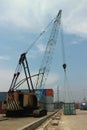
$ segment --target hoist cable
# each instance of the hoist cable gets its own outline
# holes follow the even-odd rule
[[[61,33],[60,31],[61,35],[61,39],[62,51],[63,62],[64,64],[66,59],[65,58],[65,51],[64,47],[65,49],[64,44],[64,36],[62,27],[62,23],[61,25],[61,31],[60,29]]]
[[[66,97],[68,101],[71,101],[72,95],[70,91],[70,86],[68,80],[66,69],[67,65],[66,66],[66,61],[65,56],[66,58],[65,53],[64,40],[64,36],[62,24],[61,25],[61,33],[60,31],[61,35],[61,39],[62,51],[63,65],[62,66],[64,70],[64,85],[65,95],[64,93],[65,97],[65,99],[64,97],[65,101],[66,101]]]
[[[65,85],[66,93],[66,98],[67,96],[69,103],[71,101],[72,102],[73,101],[73,97],[70,85],[67,74],[68,73],[64,72],[65,78],[65,83],[66,81]]]
[[[62,23],[61,25],[61,29],[60,31],[61,39],[62,50],[62,54],[63,64],[62,66],[64,70],[65,72],[66,70],[67,65],[66,64],[65,53],[64,40],[64,36],[62,27]]]
[[[63,82],[64,80],[63,85],[63,100],[65,103],[66,95],[67,95],[66,92],[66,81],[65,74],[64,72]]]

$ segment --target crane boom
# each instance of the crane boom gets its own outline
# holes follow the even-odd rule
[[[59,10],[58,14],[57,15],[53,24],[53,27],[51,32],[50,37],[47,44],[43,59],[42,58],[42,62],[39,70],[39,74],[42,73],[42,75],[38,75],[36,84],[36,88],[40,88],[44,86],[49,72],[50,68],[51,61],[53,56],[53,54],[57,40],[57,38],[60,26],[61,22],[61,16],[62,10]]]

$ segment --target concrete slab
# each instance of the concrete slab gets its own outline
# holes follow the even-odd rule
[[[76,113],[76,115],[62,115],[61,120],[59,123],[59,127],[60,129],[58,130],[87,130],[87,111],[79,110],[77,110]]]

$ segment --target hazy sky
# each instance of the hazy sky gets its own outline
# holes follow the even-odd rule
[[[26,51],[26,50],[29,46],[36,38],[40,33],[57,14],[60,9],[62,9],[62,23],[64,31],[64,40],[66,56],[67,68],[67,76],[69,81],[69,85],[73,96],[73,100],[77,100],[82,99],[85,97],[87,98],[87,44],[87,0],[74,0],[76,1],[68,0],[35,0],[0,0],[0,91],[8,91],[9,88],[11,83],[12,77],[19,59],[20,54]],[[57,44],[54,57],[50,73],[48,78],[46,87],[53,88],[57,91],[57,86],[59,86],[60,93],[60,97],[62,98],[63,92],[63,86],[64,78],[63,80],[62,57],[62,52],[61,48],[60,37],[58,37],[58,44]],[[44,42],[39,42],[31,49],[27,56],[28,58],[31,71],[31,73],[35,74],[38,70],[40,66],[41,61],[38,57],[44,54]],[[57,93],[56,91],[55,94]]]

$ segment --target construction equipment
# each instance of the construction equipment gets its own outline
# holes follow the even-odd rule
[[[38,105],[37,97],[36,96],[35,91],[32,80],[32,76],[31,76],[26,55],[28,52],[28,51],[22,54],[21,55],[19,59],[18,65],[14,74],[7,96],[7,108],[6,116],[25,116],[29,115],[38,116],[43,116],[47,114],[47,111],[39,106]],[[39,73],[33,76],[38,76],[36,86],[36,88],[41,88],[45,82],[46,80],[47,74],[48,76],[49,68],[50,68],[49,64],[51,60],[55,44],[56,44],[58,31],[59,29],[61,14],[61,9],[56,17],[55,22],[54,20],[52,31],[48,42],[47,45],[45,52],[44,58],[43,58],[41,66],[39,70]],[[19,91],[16,89],[26,81],[27,82],[28,90],[27,92],[19,90]],[[21,80],[18,84],[17,81],[19,76],[22,68],[23,68],[25,76],[25,79]]]

